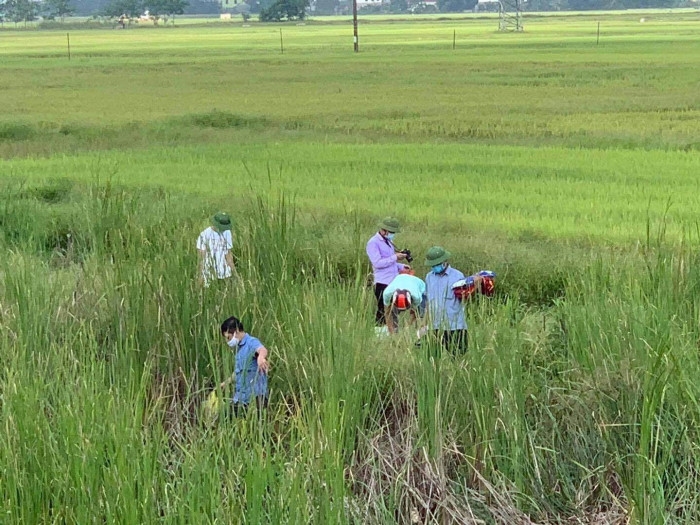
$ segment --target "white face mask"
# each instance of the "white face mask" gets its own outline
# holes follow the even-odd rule
[[[232,348],[236,348],[238,345],[240,341],[234,336],[227,342],[228,346]]]
[[[390,241],[392,241],[394,239],[395,235],[394,233],[388,233],[386,236],[386,238]]]

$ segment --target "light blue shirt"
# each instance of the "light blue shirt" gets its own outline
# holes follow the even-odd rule
[[[433,329],[451,330],[467,330],[467,325],[463,305],[457,300],[451,287],[456,282],[465,278],[464,274],[449,265],[445,272],[439,275],[431,271],[427,274],[426,278],[428,305],[428,312],[432,325]]]
[[[248,404],[252,397],[267,396],[268,377],[266,373],[261,373],[258,371],[257,358],[257,352],[259,348],[263,347],[262,343],[256,338],[246,334],[239,343],[236,351],[235,360],[235,371],[236,387],[233,402],[236,403]]]
[[[421,303],[426,292],[426,283],[418,277],[407,274],[398,274],[389,284],[383,293],[383,301],[385,306],[390,304],[395,291],[400,290],[406,290],[411,294],[412,304],[413,306],[418,307]]]

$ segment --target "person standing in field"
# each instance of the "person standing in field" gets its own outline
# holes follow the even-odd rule
[[[268,406],[268,377],[269,365],[267,360],[268,356],[268,351],[258,339],[245,332],[242,322],[237,317],[230,317],[221,324],[221,333],[229,346],[235,354],[235,368],[234,373],[231,377],[220,384],[220,389],[224,389],[235,380],[235,390],[231,400],[233,413],[236,417],[244,415],[251,403],[255,403],[259,410]]]
[[[232,253],[233,241],[231,231],[231,218],[226,212],[218,212],[211,219],[211,225],[199,234],[196,245],[199,257],[199,280],[207,288],[213,280],[221,280],[230,278],[235,271]]]
[[[427,299],[426,292],[426,283],[421,279],[409,273],[402,272],[393,279],[383,292],[383,302],[385,309],[385,316],[388,332],[392,334],[398,332],[398,317],[400,312],[409,312],[411,324],[416,326],[418,317],[422,317],[426,304]]]
[[[409,267],[399,262],[406,259],[406,254],[397,251],[393,243],[395,234],[400,232],[400,225],[398,219],[391,217],[387,217],[378,224],[379,230],[368,242],[366,246],[366,252],[373,268],[373,275],[374,293],[377,303],[375,322],[377,327],[384,327],[386,322],[383,294],[386,288],[399,273],[403,269]]]
[[[456,355],[466,352],[468,345],[468,338],[467,325],[464,308],[462,304],[455,295],[452,285],[466,277],[462,272],[450,266],[448,261],[451,256],[450,252],[439,246],[434,246],[428,250],[425,263],[431,268],[426,276],[427,296],[427,310],[428,328],[431,329],[444,348]],[[475,285],[480,286],[480,278],[475,277]]]

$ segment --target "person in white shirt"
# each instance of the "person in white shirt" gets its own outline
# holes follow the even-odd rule
[[[199,270],[200,282],[207,288],[212,281],[230,278],[235,271],[231,250],[233,246],[233,241],[231,231],[231,219],[227,213],[219,212],[212,217],[211,226],[200,233],[196,245],[199,255]]]

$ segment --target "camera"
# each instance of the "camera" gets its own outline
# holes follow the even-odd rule
[[[411,263],[413,260],[413,258],[409,249],[403,249],[398,252],[406,255],[405,261],[406,260],[407,263]]]

